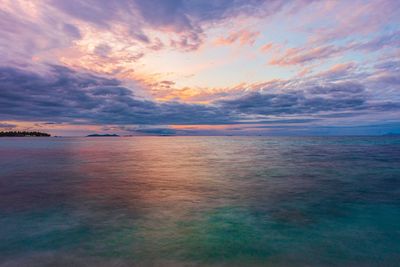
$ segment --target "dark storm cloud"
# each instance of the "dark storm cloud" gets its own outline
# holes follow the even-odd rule
[[[232,100],[227,100],[219,102],[225,109],[234,110],[237,112],[247,114],[270,115],[314,114],[320,112],[344,110],[354,110],[366,108],[366,94],[364,89],[360,84],[352,83],[341,83],[339,84],[330,84],[323,86],[316,86],[301,90],[294,90],[283,93],[266,93],[254,92],[239,98]]]
[[[121,86],[117,80],[104,78],[85,73],[79,73],[64,67],[56,66],[51,66],[51,75],[43,76],[34,73],[12,68],[0,68],[0,119],[34,120],[44,120],[60,122],[78,122],[83,120],[88,123],[105,124],[177,124],[186,123],[190,124],[201,123],[223,123],[228,117],[226,113],[212,106],[208,106],[175,102],[157,103],[152,101],[136,98],[131,90]]]
[[[364,87],[358,83],[352,82],[330,83],[318,86],[309,86],[302,89],[283,90],[277,89],[277,93],[266,93],[254,92],[234,99],[215,102],[211,104],[191,104],[174,101],[164,102],[157,102],[136,97],[132,90],[125,87],[117,80],[79,72],[61,66],[51,65],[49,74],[41,75],[20,69],[7,67],[0,68],[0,120],[18,120],[41,121],[114,125],[128,125],[132,124],[153,125],[186,124],[247,124],[251,122],[265,124],[277,123],[288,124],[314,122],[317,117],[321,119],[330,114],[357,114],[361,112],[375,112],[396,111],[400,110],[400,104],[397,100],[374,102],[369,101],[369,95]],[[266,120],[269,116],[282,117],[282,119]],[[285,119],[285,115],[292,118]],[[265,116],[260,119],[260,115]]]

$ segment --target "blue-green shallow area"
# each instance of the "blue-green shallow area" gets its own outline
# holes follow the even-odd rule
[[[40,138],[0,138],[0,266],[294,266],[399,266],[400,255],[400,137],[174,137]]]

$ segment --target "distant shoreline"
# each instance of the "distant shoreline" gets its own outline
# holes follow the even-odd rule
[[[7,131],[5,132],[0,132],[0,137],[51,137],[51,135],[47,133],[34,131]]]
[[[119,135],[115,134],[90,134],[85,137],[119,137]]]

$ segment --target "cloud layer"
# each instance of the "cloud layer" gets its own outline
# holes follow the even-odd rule
[[[187,125],[234,124],[245,124],[250,122],[262,124],[276,123],[277,120],[268,120],[268,118],[294,116],[306,116],[316,118],[322,118],[328,114],[332,117],[339,112],[359,112],[396,111],[400,110],[400,103],[392,101],[374,102],[371,94],[366,91],[364,85],[354,82],[327,83],[323,85],[317,85],[303,84],[293,88],[275,88],[276,94],[271,90],[263,91],[262,89],[229,99],[216,100],[208,104],[193,104],[176,101],[157,102],[135,96],[135,89],[122,86],[120,81],[90,74],[78,72],[62,66],[51,65],[47,74],[41,75],[29,71],[13,68],[0,68],[0,75],[0,120],[47,121],[62,123],[83,124],[140,125],[176,125],[183,124]],[[277,121],[285,124],[313,121],[309,120],[290,119]]]
[[[292,2],[280,0],[217,0],[213,1],[191,0],[123,0],[119,1],[87,0],[51,0],[35,1],[3,0],[0,10],[0,129],[20,128],[24,125],[46,125],[49,129],[63,125],[74,127],[96,126],[111,130],[118,129],[145,134],[184,134],[190,132],[202,132],[207,126],[212,133],[228,129],[235,133],[247,130],[305,127],[338,127],[374,125],[398,125],[400,114],[400,49],[400,4],[393,0],[367,1],[360,0],[327,2],[304,0]]]

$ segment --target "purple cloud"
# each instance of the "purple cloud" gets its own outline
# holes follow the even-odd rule
[[[155,125],[180,124],[238,124],[251,118],[264,115],[264,120],[259,119],[257,123],[271,123],[265,117],[272,116],[305,115],[314,117],[320,114],[356,111],[372,112],[377,111],[391,111],[400,109],[400,103],[395,101],[371,102],[370,97],[364,86],[356,82],[327,83],[319,86],[309,85],[301,89],[296,87],[291,89],[279,90],[279,93],[262,92],[254,92],[229,100],[223,100],[208,104],[190,104],[173,101],[160,103],[136,97],[134,91],[123,86],[120,81],[89,74],[77,72],[67,68],[52,65],[50,74],[44,76],[14,68],[2,68],[0,73],[0,120],[24,120],[29,121],[42,120],[56,122],[123,125],[128,124]],[[294,121],[285,121],[289,123]]]

